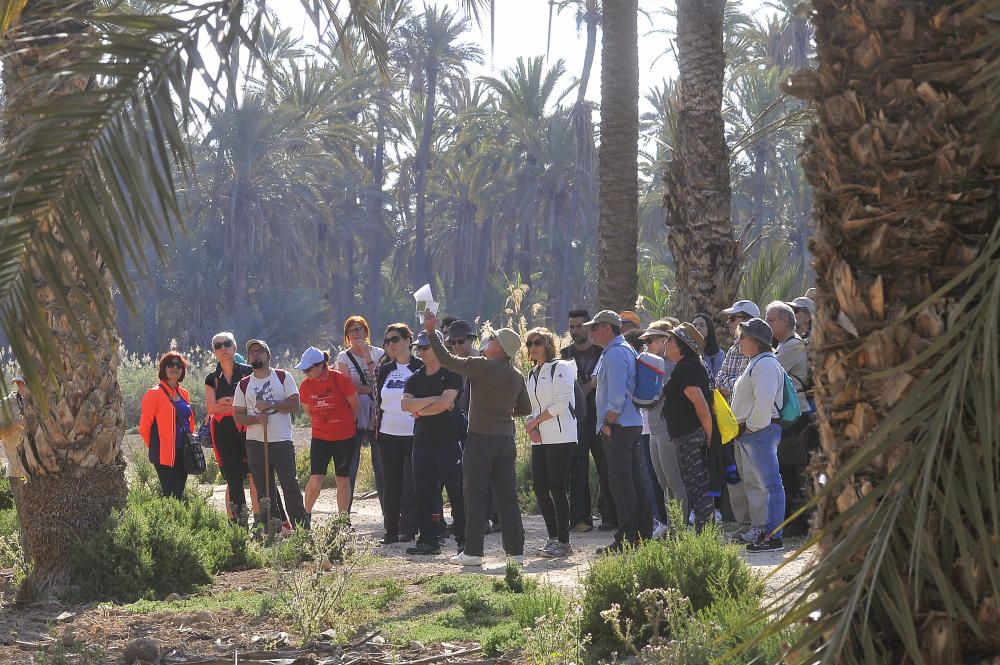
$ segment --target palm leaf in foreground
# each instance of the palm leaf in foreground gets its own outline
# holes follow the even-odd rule
[[[817,305],[813,346],[822,451],[812,467],[829,478],[816,501],[819,534],[806,546],[817,545],[818,561],[797,586],[776,601],[767,635],[808,618],[784,662],[891,663],[984,663],[1000,652],[1000,448],[997,405],[1000,401],[1000,197],[995,146],[983,147],[978,125],[984,86],[973,83],[986,64],[970,47],[997,28],[970,11],[970,4],[813,0],[819,70],[792,77],[791,90],[812,102],[817,119],[806,140],[804,171],[815,186]]]

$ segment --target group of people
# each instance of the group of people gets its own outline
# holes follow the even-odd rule
[[[699,529],[714,518],[725,494],[739,528],[732,537],[753,552],[782,549],[782,522],[806,491],[801,478],[808,456],[812,412],[807,347],[815,307],[810,298],[768,304],[763,319],[756,304],[742,299],[722,312],[736,341],[726,352],[719,347],[712,317],[700,313],[687,323],[665,317],[643,328],[636,313],[569,311],[569,343],[561,349],[559,336],[542,326],[523,335],[504,327],[481,337],[469,322],[424,313],[420,331],[399,322],[386,327],[381,346],[372,343],[371,327],[362,315],[345,321],[343,349],[336,356],[309,346],[296,367],[304,376],[299,386],[289,372],[271,367],[271,350],[263,339],[248,340],[242,361],[234,334],[222,331],[211,340],[218,365],[205,379],[206,417],[214,453],[227,483],[227,509],[233,522],[250,523],[243,483],[249,474],[252,513],[257,523],[269,514],[286,528],[307,527],[331,460],[335,469],[338,513],[349,516],[362,446],[369,446],[384,528],[383,545],[412,541],[408,555],[437,555],[451,533],[458,551],[449,561],[461,565],[481,565],[485,533],[498,527],[506,556],[523,561],[525,536],[517,494],[515,420],[522,417],[531,446],[532,482],[548,535],[536,552],[546,558],[566,557],[572,552],[571,534],[595,529],[588,467],[592,456],[598,471],[600,530],[614,531],[614,539],[598,553],[612,553],[681,525],[670,525],[665,500],[676,499]],[[195,421],[189,393],[182,387],[188,365],[181,353],[169,352],[159,360],[159,383],[144,395],[139,429],[166,495],[180,497],[186,480],[184,445],[194,445]],[[296,475],[291,419],[301,406],[311,418],[310,475],[303,497]],[[727,400],[740,429],[733,446],[722,443],[715,410],[716,389]],[[802,422],[783,429],[780,419],[786,374],[793,380],[803,415]],[[646,364],[662,377],[662,388],[652,401],[636,399],[639,368]],[[531,364],[526,377],[515,362],[522,351]],[[445,521],[443,492],[447,494],[453,522]]]

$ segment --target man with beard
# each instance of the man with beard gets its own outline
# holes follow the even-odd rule
[[[309,526],[295,468],[295,455],[292,439],[292,414],[299,410],[299,394],[294,380],[286,371],[270,368],[271,355],[267,342],[251,338],[246,345],[247,354],[254,372],[240,381],[234,394],[233,407],[235,424],[247,427],[246,448],[250,471],[261,497],[272,496],[266,483],[271,474],[264,464],[264,445],[268,446],[269,465],[277,474],[282,490],[286,512],[293,525]]]
[[[592,342],[590,330],[583,325],[591,319],[586,309],[575,309],[568,312],[570,334],[573,344],[561,350],[561,359],[575,361],[577,369],[577,381],[587,400],[586,417],[578,420],[578,445],[571,463],[569,484],[571,529],[578,532],[587,532],[593,529],[592,503],[589,482],[589,456],[593,455],[599,478],[598,508],[602,517],[601,531],[613,531],[618,527],[615,505],[610,492],[601,436],[596,431],[596,410],[595,395],[596,381],[593,377],[597,363],[604,349]]]

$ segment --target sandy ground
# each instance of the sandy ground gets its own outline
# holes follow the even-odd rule
[[[591,561],[597,558],[596,549],[613,541],[613,533],[595,530],[585,533],[571,533],[571,544],[574,551],[568,558],[550,559],[537,556],[534,551],[546,543],[547,534],[542,515],[522,515],[526,535],[524,572],[537,577],[542,581],[565,588],[579,587]],[[762,553],[742,553],[748,564],[762,576],[768,576],[767,587],[771,594],[778,593],[808,565],[812,558],[810,550],[796,558],[794,554],[803,539],[786,539],[786,550],[782,552]],[[408,556],[404,550],[415,543],[401,543],[375,548],[376,555],[410,566],[418,566],[428,574],[455,572],[461,568],[448,563],[448,558],[457,552],[455,541],[450,538],[438,556]],[[376,497],[355,499],[352,511],[352,525],[361,536],[376,540],[383,535],[381,510]],[[500,533],[491,533],[485,537],[484,563],[481,569],[473,567],[465,568],[470,572],[503,575],[506,562]],[[313,510],[314,521],[321,522],[336,515],[336,489],[324,489]],[[224,503],[225,485],[213,487],[212,501],[222,510]],[[775,571],[785,560],[791,560],[782,569]],[[446,506],[445,513],[450,522],[450,511]]]

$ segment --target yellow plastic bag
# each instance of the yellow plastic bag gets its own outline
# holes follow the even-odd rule
[[[723,444],[727,444],[734,440],[738,433],[738,424],[732,411],[727,401],[717,388],[713,392],[713,411],[716,417],[716,421]]]

